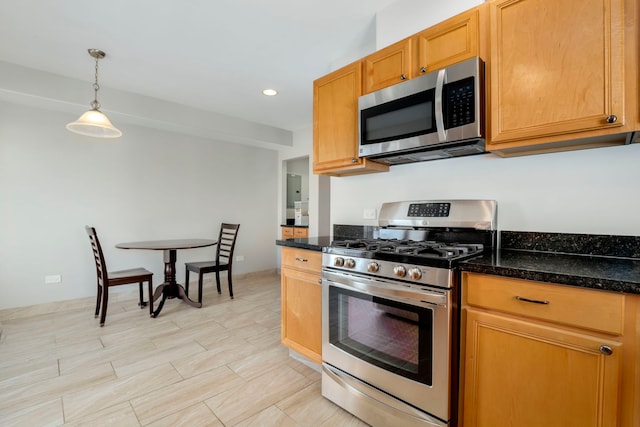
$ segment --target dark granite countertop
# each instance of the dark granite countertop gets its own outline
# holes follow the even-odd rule
[[[303,225],[285,224],[281,224],[281,227],[285,227],[300,228],[309,228],[309,225]]]
[[[608,257],[520,251],[516,250],[501,250],[497,254],[487,255],[469,260],[460,263],[461,270],[551,283],[611,291],[640,294],[640,260]]]
[[[320,237],[298,238],[284,239],[276,240],[276,245],[283,246],[299,248],[309,250],[318,251],[322,251],[324,247],[328,247],[332,240],[329,236],[318,236]]]
[[[460,263],[460,270],[537,281],[618,292],[640,294],[640,237],[549,233],[509,231],[501,231],[502,249],[496,253],[475,258]],[[277,240],[276,245],[319,251],[331,244],[332,239],[328,236]],[[334,239],[337,240],[361,236],[369,237],[370,231],[366,227],[346,226],[334,226]]]

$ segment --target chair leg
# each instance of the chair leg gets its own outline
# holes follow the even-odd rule
[[[198,287],[198,302],[201,303],[202,303],[203,283],[203,275],[202,271],[199,272]]]
[[[149,308],[150,316],[153,317],[153,304],[154,300],[153,299],[153,286],[151,277],[148,281],[148,286],[149,304]]]
[[[107,285],[103,285],[103,289],[102,304],[100,322],[100,326],[103,327],[106,319],[107,306],[108,300],[108,287]]]
[[[99,314],[101,300],[102,294],[102,289],[103,287],[98,284],[97,289],[97,296],[96,307],[95,311],[94,318],[97,318]]]
[[[216,281],[218,294],[221,294],[220,277],[220,271],[218,270],[216,270]]]
[[[234,298],[233,294],[232,283],[232,272],[230,267],[227,271],[228,277],[228,283],[230,298],[232,299]]]
[[[189,295],[189,271],[188,267],[185,266],[185,293],[188,298]]]

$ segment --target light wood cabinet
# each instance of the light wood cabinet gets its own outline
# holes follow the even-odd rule
[[[413,77],[412,50],[412,39],[406,39],[379,50],[363,59],[364,77],[363,90],[363,94],[369,93],[396,84]]]
[[[416,34],[373,53],[363,59],[364,78],[363,93],[369,93],[441,68],[481,55],[481,49],[486,43],[480,32],[480,23],[486,21],[486,3],[444,21]]]
[[[490,3],[490,134],[487,139],[487,149],[505,156],[618,144],[625,143],[627,132],[638,128],[638,43],[637,0],[535,0],[495,0]]]
[[[487,4],[482,4],[435,25],[413,36],[414,51],[413,76],[436,70],[478,56],[485,59],[486,39],[486,18]]]
[[[281,287],[281,341],[286,346],[317,363],[322,362],[321,345],[321,263],[322,253],[313,251],[287,247],[282,247]]]
[[[493,427],[497,426],[596,427],[633,426],[639,414],[633,407],[638,396],[637,325],[638,308],[637,299],[621,294],[472,273],[463,273],[462,303],[461,406],[460,416],[465,427]]]
[[[285,239],[294,238],[294,229],[295,228],[291,227],[282,226],[281,229],[282,239]]]
[[[281,227],[282,239],[297,238],[308,238],[308,228],[304,227],[283,226]]]
[[[314,83],[313,132],[313,173],[338,176],[387,171],[389,166],[358,157],[358,124],[357,120],[358,108],[357,104],[361,91],[362,80],[361,73],[361,62],[355,62],[318,79]]]

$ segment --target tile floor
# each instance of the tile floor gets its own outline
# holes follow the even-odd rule
[[[137,308],[137,286],[123,293],[111,293],[106,323],[102,329],[93,315],[95,297],[0,311],[0,322],[4,330],[0,341],[0,426],[244,426],[367,426],[321,396],[319,372],[291,357],[280,341],[280,277],[275,273],[266,272],[234,279],[234,300],[229,299],[227,290],[218,295],[212,282],[206,283],[202,309],[195,309],[178,300],[168,300],[159,318],[151,319],[147,310]]]

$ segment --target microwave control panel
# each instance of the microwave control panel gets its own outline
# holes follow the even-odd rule
[[[461,80],[445,84],[443,92],[444,116],[444,127],[447,129],[458,127],[468,124],[473,123],[475,119],[475,90],[474,77],[469,77]]]

